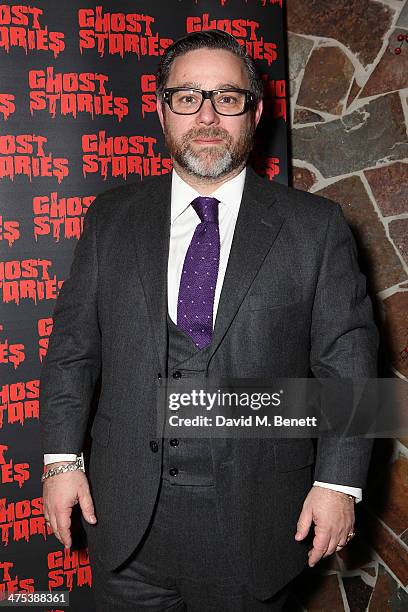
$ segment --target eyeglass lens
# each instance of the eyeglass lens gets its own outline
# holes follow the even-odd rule
[[[217,111],[223,114],[232,115],[241,113],[244,110],[246,98],[245,93],[233,91],[224,91],[213,94],[213,103]],[[184,114],[192,114],[198,111],[202,102],[203,96],[201,92],[187,89],[174,92],[171,95],[171,107],[174,112]]]

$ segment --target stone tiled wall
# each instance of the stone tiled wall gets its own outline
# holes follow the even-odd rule
[[[367,276],[382,337],[380,376],[408,377],[408,10],[408,0],[286,0],[291,111],[291,134],[293,186],[322,195],[340,203],[358,242],[362,267]],[[357,537],[340,555],[336,555],[299,577],[291,603],[291,609],[302,608],[315,612],[408,610],[408,439],[377,441],[368,486],[357,513]]]

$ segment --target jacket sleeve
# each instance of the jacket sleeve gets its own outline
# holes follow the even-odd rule
[[[378,332],[373,319],[372,304],[366,290],[366,279],[359,268],[356,243],[339,205],[333,203],[332,213],[328,224],[325,247],[319,274],[312,315],[311,338],[311,370],[317,378],[333,377],[346,378],[371,378],[377,376]],[[372,447],[372,440],[360,437],[325,436],[318,439],[315,473],[315,480],[347,486],[362,488],[365,483]]]
[[[72,453],[79,454],[81,451],[95,385],[101,369],[101,336],[98,320],[97,300],[98,280],[97,236],[97,207],[98,197],[89,207],[84,219],[83,231],[75,249],[69,276],[64,282],[59,294],[53,314],[53,327],[46,356],[40,376],[40,428],[43,453]]]

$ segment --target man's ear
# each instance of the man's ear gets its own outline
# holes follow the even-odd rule
[[[164,107],[163,103],[159,98],[157,95],[157,105],[156,103],[157,108],[157,112],[162,129],[163,131],[164,129]]]
[[[262,97],[258,102],[255,109],[255,126],[257,126],[261,117],[263,109],[263,102]]]

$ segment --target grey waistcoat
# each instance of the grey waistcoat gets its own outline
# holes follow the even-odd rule
[[[173,438],[164,439],[162,477],[175,485],[204,485],[209,486],[214,485],[213,467],[210,443],[210,439],[196,438],[177,438],[177,431]],[[167,314],[168,337],[169,335],[167,365],[169,378],[173,383],[173,373],[179,371],[183,377],[196,377],[201,378],[204,374],[209,346],[202,350],[198,349],[191,337],[178,328]]]

